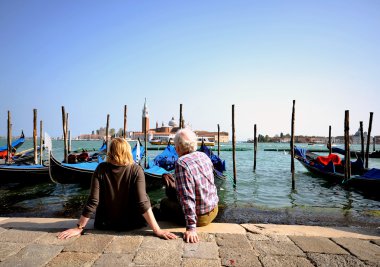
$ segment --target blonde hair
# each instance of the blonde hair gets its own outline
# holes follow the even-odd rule
[[[189,153],[193,152],[197,150],[197,137],[195,133],[191,130],[187,128],[184,128],[177,131],[175,136],[174,139],[174,144],[179,147],[184,151],[188,153]]]
[[[117,137],[119,138],[114,138],[111,142],[109,151],[107,154],[107,162],[109,162],[116,165],[126,165],[133,164],[134,161],[133,158],[130,144],[123,138]]]

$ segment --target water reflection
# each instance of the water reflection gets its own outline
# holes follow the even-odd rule
[[[2,216],[11,214],[13,215],[22,214],[22,213],[30,210],[30,206],[33,206],[32,203],[40,202],[42,198],[50,196],[54,190],[54,185],[49,183],[45,184],[36,185],[30,186],[32,185],[25,186],[21,184],[8,184],[0,186],[0,213]],[[35,206],[34,209],[38,209]],[[36,206],[42,206],[41,205]]]

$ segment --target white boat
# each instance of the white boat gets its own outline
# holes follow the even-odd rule
[[[203,141],[204,145],[209,146],[214,146],[215,144],[215,142],[214,141],[210,141],[208,138],[204,137],[198,137],[197,139],[197,143],[199,147],[202,143]]]
[[[170,135],[160,136],[156,135],[148,142],[153,145],[167,145],[169,142],[174,145],[174,135]],[[197,137],[197,144],[199,147],[202,143],[202,141],[207,146],[214,146],[215,144],[215,142],[214,141],[210,141],[207,137]]]
[[[156,135],[148,142],[153,145],[166,145],[170,142],[172,144],[174,144],[174,135],[170,135],[160,136]]]

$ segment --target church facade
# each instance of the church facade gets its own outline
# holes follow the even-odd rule
[[[174,138],[175,133],[180,129],[179,124],[175,120],[173,116],[166,126],[163,122],[161,126],[158,125],[158,122],[156,122],[155,128],[150,128],[149,112],[146,101],[145,99],[144,106],[142,112],[142,132],[133,132],[132,139],[140,139],[141,141],[145,139],[145,129],[147,134],[147,141],[155,140],[160,139],[165,139]],[[200,130],[194,130],[198,137],[207,138],[209,141],[216,142],[218,141],[218,132],[211,132]],[[229,136],[228,132],[220,132],[219,134],[221,143],[229,142]],[[183,120],[183,125],[185,125]],[[184,127],[189,127],[188,125]]]

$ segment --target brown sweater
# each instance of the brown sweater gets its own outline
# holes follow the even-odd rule
[[[95,227],[101,229],[125,230],[140,227],[144,224],[143,214],[151,207],[149,198],[146,192],[145,179],[144,173],[142,168],[135,164],[124,166],[118,166],[105,162],[99,164],[93,175],[91,185],[91,190],[85,207],[82,213],[83,216],[89,218],[95,211]]]

